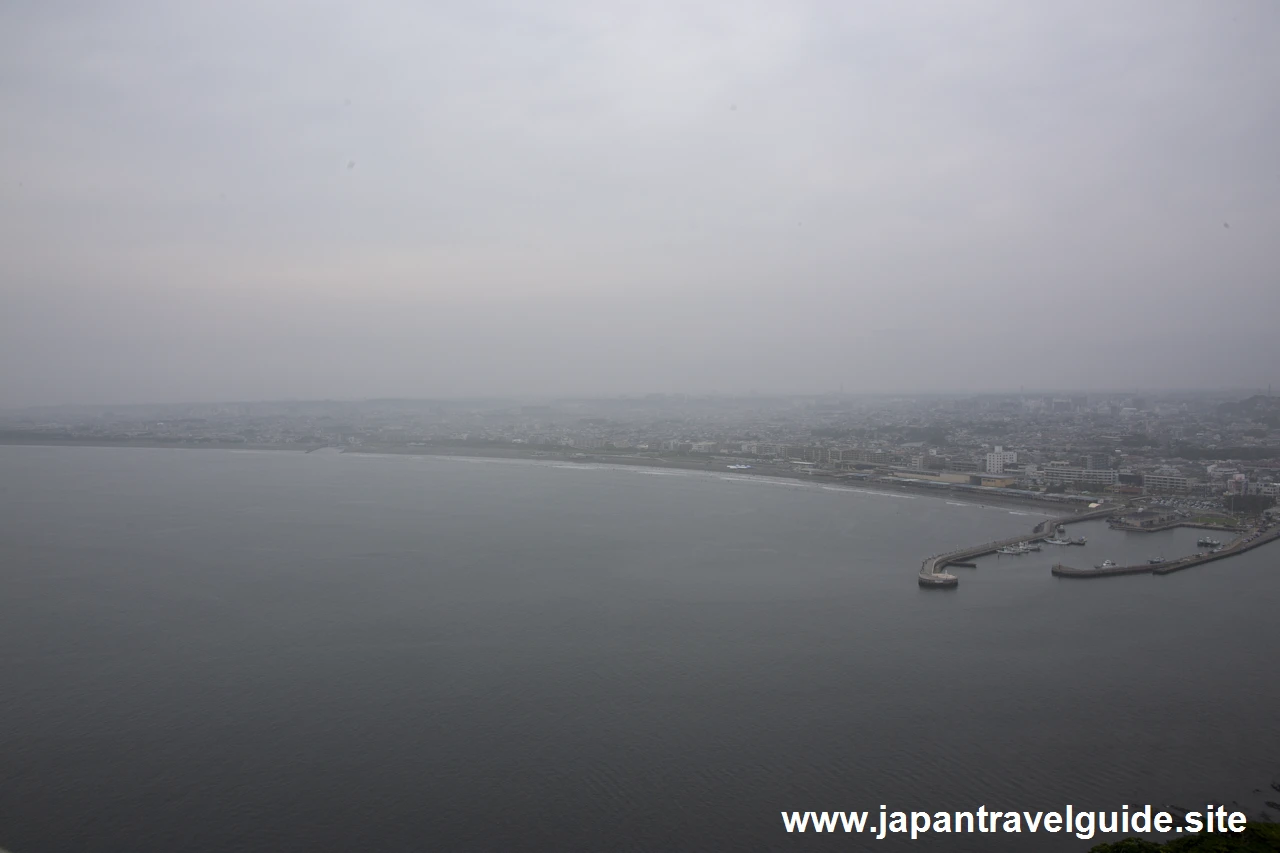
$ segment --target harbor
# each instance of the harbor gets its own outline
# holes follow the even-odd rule
[[[991,555],[1019,556],[1042,550],[1049,546],[1087,545],[1085,537],[1068,537],[1065,532],[1068,525],[1104,518],[1108,519],[1108,528],[1117,532],[1148,533],[1166,532],[1179,528],[1211,529],[1223,533],[1236,533],[1235,538],[1226,543],[1207,534],[1195,540],[1198,550],[1186,556],[1169,559],[1153,556],[1141,562],[1131,561],[1118,563],[1108,559],[1090,568],[1078,568],[1068,565],[1067,558],[1055,561],[1050,570],[1053,576],[1071,578],[1091,578],[1133,574],[1169,574],[1243,553],[1274,541],[1280,537],[1280,525],[1268,522],[1252,528],[1237,526],[1212,526],[1189,520],[1172,520],[1163,524],[1141,527],[1115,524],[1114,520],[1128,509],[1124,505],[1101,508],[1088,512],[1041,521],[1029,534],[985,543],[929,557],[923,561],[918,574],[918,585],[924,588],[953,588],[959,585],[959,578],[947,569],[953,567],[976,568],[975,558]]]
[[[918,575],[918,585],[925,588],[953,588],[958,586],[958,577],[946,571],[949,566],[975,567],[971,560],[985,555],[1001,553],[1003,549],[1017,549],[1006,553],[1022,553],[1030,550],[1038,543],[1056,540],[1055,544],[1084,544],[1083,540],[1064,540],[1066,525],[1095,519],[1109,517],[1124,510],[1125,506],[1109,506],[1083,513],[1060,517],[1039,522],[1029,534],[986,543],[932,556],[924,560]]]
[[[1240,536],[1230,543],[1216,547],[1212,550],[1201,552],[1177,559],[1139,564],[1109,566],[1105,565],[1092,568],[1076,568],[1056,563],[1051,570],[1054,576],[1068,578],[1092,578],[1136,574],[1165,575],[1238,555],[1270,543],[1280,538],[1280,526],[1269,529],[1263,528]]]

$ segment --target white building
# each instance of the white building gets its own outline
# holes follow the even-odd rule
[[[1068,485],[1086,484],[1093,485],[1115,485],[1118,481],[1118,472],[1114,470],[1091,470],[1052,463],[1042,471],[1045,481],[1051,484]]]
[[[1004,452],[1002,445],[996,445],[994,451],[986,454],[986,472],[999,474],[1004,472],[1004,465],[1017,462],[1017,452]]]
[[[1143,479],[1145,491],[1149,493],[1187,493],[1194,481],[1185,476],[1165,473],[1145,474]]]
[[[1244,474],[1237,474],[1227,481],[1228,494],[1259,495],[1273,497],[1280,496],[1280,483],[1272,482],[1266,482],[1248,481]]]

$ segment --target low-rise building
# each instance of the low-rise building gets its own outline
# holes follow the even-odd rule
[[[1113,470],[1093,470],[1052,463],[1043,469],[1041,473],[1045,481],[1052,485],[1074,486],[1081,485],[1096,485],[1109,486],[1118,483],[1118,472]]]
[[[1161,473],[1144,474],[1144,488],[1147,493],[1188,493],[1195,481],[1185,476]]]

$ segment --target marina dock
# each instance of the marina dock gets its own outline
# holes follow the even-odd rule
[[[966,563],[974,558],[997,552],[1001,548],[1034,543],[1052,537],[1057,527],[1098,518],[1108,517],[1124,510],[1125,506],[1112,506],[1085,513],[1046,520],[1038,523],[1030,534],[1018,536],[961,549],[925,559],[918,575],[918,585],[927,588],[949,588],[958,586],[958,577],[945,571],[947,566]]]
[[[1280,527],[1266,532],[1260,532],[1238,538],[1219,551],[1214,551],[1157,564],[1144,564],[1087,569],[1079,569],[1059,564],[1052,567],[1053,576],[1068,578],[1089,578],[1131,574],[1147,574],[1164,575],[1234,556],[1280,539]]]

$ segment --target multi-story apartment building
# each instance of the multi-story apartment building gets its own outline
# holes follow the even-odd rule
[[[1195,481],[1185,476],[1172,474],[1150,473],[1144,475],[1144,488],[1147,493],[1184,493],[1190,490]]]
[[[1017,453],[1003,451],[1002,445],[995,445],[993,452],[986,453],[986,471],[989,473],[1003,473],[1005,464],[1017,463]]]
[[[1100,485],[1107,486],[1116,484],[1118,480],[1118,472],[1113,470],[1090,470],[1055,462],[1051,463],[1042,470],[1042,475],[1047,483],[1055,485]]]
[[[1111,459],[1108,454],[1087,454],[1080,457],[1079,466],[1087,470],[1103,470],[1111,468]]]

